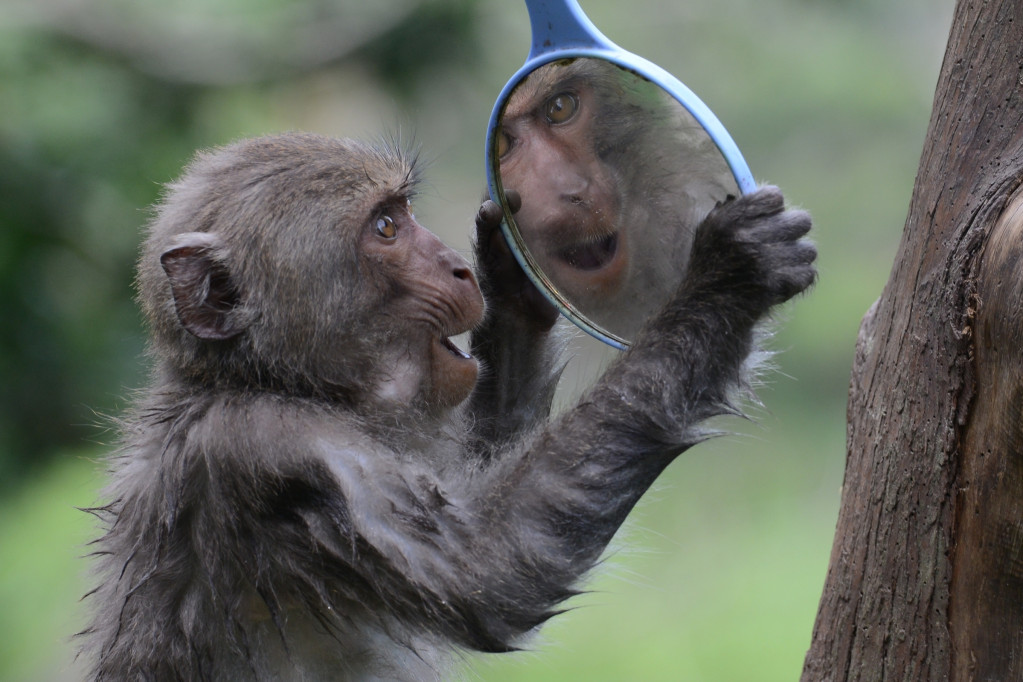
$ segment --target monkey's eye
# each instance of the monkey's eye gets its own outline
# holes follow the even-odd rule
[[[394,239],[397,235],[398,229],[396,224],[390,216],[384,215],[377,219],[375,227],[377,235],[385,239],[390,240]]]
[[[570,93],[565,92],[553,96],[546,101],[544,105],[544,113],[548,122],[554,124],[564,123],[573,117],[578,110],[579,102],[577,97]]]

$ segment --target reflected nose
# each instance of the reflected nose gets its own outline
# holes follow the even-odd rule
[[[531,193],[541,197],[545,195],[554,200],[575,204],[585,203],[590,197],[592,185],[592,176],[585,160],[579,157],[575,150],[554,144],[546,143],[538,143],[531,146],[530,152],[534,160],[531,173],[537,185]]]
[[[560,201],[567,202],[573,204],[581,204],[586,202],[590,194],[591,181],[588,177],[573,170],[572,172],[565,173],[559,179],[557,186],[559,190],[558,197]]]
[[[576,205],[589,204],[592,199],[594,183],[590,174],[586,173],[585,168],[580,165],[566,164],[550,178],[550,185],[556,198],[560,202]]]

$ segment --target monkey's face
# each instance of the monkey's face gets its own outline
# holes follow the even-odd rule
[[[416,221],[407,200],[392,200],[379,205],[361,232],[359,249],[368,272],[385,296],[381,309],[395,332],[386,355],[390,360],[375,391],[381,397],[397,400],[421,398],[433,408],[450,408],[463,401],[475,387],[478,371],[477,361],[451,341],[451,337],[468,331],[482,319],[484,303],[477,281],[467,261]]]
[[[628,264],[628,235],[620,228],[621,192],[614,170],[598,155],[598,94],[591,80],[573,72],[573,66],[554,63],[534,72],[512,95],[504,111],[498,141],[501,180],[505,188],[519,191],[523,204],[514,219],[532,256],[559,288],[579,299],[605,296],[619,289]]]
[[[198,158],[162,206],[139,267],[141,296],[158,343],[158,352],[188,376],[207,383],[221,380],[279,390],[344,396],[355,403],[383,399],[446,408],[463,401],[475,385],[478,363],[454,345],[449,338],[468,330],[483,317],[483,296],[467,262],[417,223],[408,206],[416,184],[414,157],[405,151],[310,135],[289,135],[250,140]]]

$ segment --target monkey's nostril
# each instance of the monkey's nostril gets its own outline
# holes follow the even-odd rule
[[[453,274],[456,279],[463,280],[468,280],[473,278],[472,271],[467,268],[454,268]]]

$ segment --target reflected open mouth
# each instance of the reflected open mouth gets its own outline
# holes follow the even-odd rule
[[[572,245],[558,251],[558,257],[563,261],[574,268],[586,271],[601,269],[613,260],[618,250],[618,233],[614,232],[610,235],[599,240]]]

